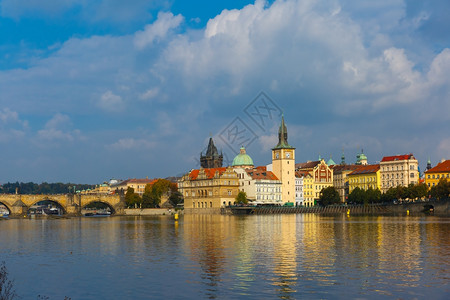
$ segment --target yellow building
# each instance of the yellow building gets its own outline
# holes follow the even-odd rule
[[[282,120],[279,129],[279,141],[275,148],[272,149],[272,171],[275,175],[282,183],[282,203],[295,203],[295,148],[288,144],[288,139],[287,128],[284,121],[284,117],[282,115]]]
[[[237,175],[231,167],[223,168],[203,168],[193,170],[183,176],[178,182],[178,186],[179,192],[184,196],[184,206],[186,213],[196,212],[197,213],[203,213],[220,212],[220,208],[223,207],[234,204],[237,195],[239,191],[239,179]]]
[[[357,187],[364,190],[368,190],[369,188],[381,190],[380,171],[380,165],[361,165],[360,167],[349,174],[347,176],[349,183],[349,194]]]
[[[425,184],[430,188],[438,184],[439,180],[443,179],[444,178],[448,181],[450,181],[450,160],[445,160],[440,163],[434,167],[430,169],[425,172]]]
[[[333,168],[333,185],[338,192],[342,203],[344,203],[347,201],[349,193],[349,187],[348,174],[349,174],[357,169],[361,165],[334,165]]]
[[[313,199],[318,200],[320,196],[320,192],[325,188],[333,186],[333,171],[327,164],[324,159],[317,161],[311,161],[304,163],[300,163],[296,164],[296,171],[310,172],[313,182]]]
[[[298,198],[299,198],[297,202],[304,206],[309,207],[314,206],[315,202],[314,201],[314,181],[312,176],[309,172],[303,171],[296,171],[296,179],[297,177],[299,183],[296,187],[297,191],[299,195]]]

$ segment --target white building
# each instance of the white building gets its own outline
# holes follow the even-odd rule
[[[270,171],[266,171],[265,166],[252,169],[236,168],[233,170],[238,174],[239,182],[239,191],[243,191],[247,194],[247,198],[254,204],[282,204],[282,182]]]

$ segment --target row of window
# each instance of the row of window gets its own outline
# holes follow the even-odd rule
[[[433,178],[432,179],[446,178],[450,178],[450,173],[448,174],[442,174],[441,178],[440,175],[441,174],[437,174],[435,178],[435,174],[430,175],[429,173],[427,176],[428,180],[429,179]],[[430,177],[431,176],[433,177]]]

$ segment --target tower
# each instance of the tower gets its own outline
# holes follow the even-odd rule
[[[223,155],[218,153],[217,149],[214,144],[212,137],[211,137],[209,141],[208,147],[205,155],[204,156],[201,152],[200,157],[201,168],[217,168],[222,167],[223,159]]]
[[[295,203],[295,148],[288,144],[288,139],[287,128],[284,121],[284,116],[282,116],[281,124],[279,128],[279,141],[277,145],[272,150],[272,160],[273,172],[278,178],[282,183],[282,203],[290,202]]]
[[[365,165],[369,164],[367,162],[367,158],[365,154],[363,153],[363,149],[361,149],[361,153],[356,155],[357,159],[357,160],[355,164],[358,165]]]

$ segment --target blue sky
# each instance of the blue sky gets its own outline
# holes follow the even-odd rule
[[[261,166],[270,162],[270,150],[275,144],[280,113],[284,113],[289,133],[289,142],[297,148],[297,162],[317,159],[319,155],[339,161],[343,148],[349,164],[353,162],[361,147],[372,164],[387,155],[414,153],[423,169],[428,158],[435,164],[443,158],[450,159],[450,21],[450,4],[446,1],[401,1],[397,0],[363,1],[338,0],[230,1],[152,1],[136,0],[131,3],[117,0],[0,0],[0,148],[2,152],[2,169],[0,181],[51,181],[98,183],[111,178],[162,177],[181,174],[198,166],[198,157],[211,135],[230,161],[241,144],[245,144],[255,163]],[[262,102],[273,106],[263,119],[253,114]],[[237,139],[232,134],[234,129],[245,133]]]

